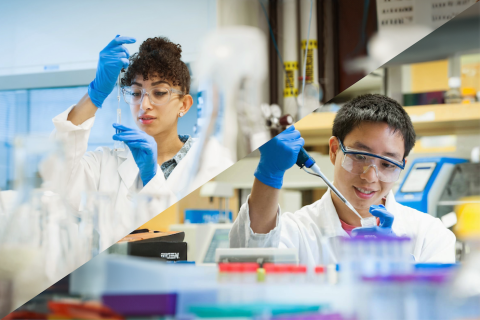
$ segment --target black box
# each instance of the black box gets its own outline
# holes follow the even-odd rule
[[[157,258],[167,261],[187,261],[187,242],[173,242],[155,241],[151,241],[154,239],[149,239],[145,240],[130,242],[128,244],[128,254],[134,256]]]

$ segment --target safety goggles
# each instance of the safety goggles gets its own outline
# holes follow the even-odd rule
[[[382,156],[350,148],[344,146],[342,142],[338,139],[340,147],[344,155],[342,163],[342,167],[349,172],[358,175],[365,173],[372,167],[374,169],[379,180],[385,182],[395,182],[399,177],[402,171],[405,167],[405,159],[401,162]]]
[[[156,87],[149,90],[133,87],[124,87],[122,90],[124,99],[127,104],[132,105],[140,105],[142,102],[145,95],[148,95],[149,100],[152,105],[160,106],[166,104],[170,101],[172,93],[175,93],[180,95],[184,95],[183,92],[172,88],[162,87]]]

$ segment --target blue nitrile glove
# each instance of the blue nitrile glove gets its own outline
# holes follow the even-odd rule
[[[387,210],[384,205],[372,205],[369,210],[369,211],[373,216],[378,217],[380,221],[379,226],[371,227],[364,227],[356,228],[352,230],[352,236],[383,236],[387,237],[392,236],[396,236],[392,230],[392,225],[394,220],[394,216],[389,212]]]
[[[285,171],[292,167],[296,163],[299,151],[304,146],[304,140],[301,136],[299,131],[295,129],[293,125],[263,145],[259,148],[261,155],[259,164],[254,174],[255,177],[263,183],[274,188],[281,189],[283,182],[283,178]]]
[[[156,175],[157,169],[157,144],[153,137],[150,136],[144,132],[137,129],[128,128],[128,127],[114,123],[113,127],[121,131],[113,136],[113,139],[119,141],[123,141],[127,144],[131,151],[135,161],[139,169],[141,178],[144,186]]]
[[[97,67],[95,79],[90,84],[88,88],[88,94],[94,105],[100,108],[107,97],[113,90],[118,79],[118,76],[122,68],[128,68],[130,54],[127,49],[123,44],[129,44],[137,42],[134,38],[128,37],[121,37],[117,35],[99,54],[99,61]]]

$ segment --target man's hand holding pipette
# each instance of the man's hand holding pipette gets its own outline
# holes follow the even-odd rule
[[[300,150],[304,144],[304,140],[296,129],[292,126],[287,129],[260,147],[261,158],[258,166],[254,174],[256,178],[254,180],[252,191],[248,200],[250,221],[250,226],[254,233],[258,233],[265,234],[269,232],[275,227],[277,214],[280,189],[282,187],[285,171],[295,165]]]
[[[387,237],[396,236],[392,230],[393,220],[394,222],[394,215],[388,212],[384,205],[372,205],[369,210],[369,211],[373,216],[378,217],[380,221],[379,226],[367,227],[356,228],[352,230],[352,236],[380,236]]]
[[[304,146],[304,140],[301,136],[299,131],[295,130],[294,126],[291,126],[259,148],[260,150],[261,156],[259,164],[254,174],[256,178],[265,184],[274,188],[279,189],[282,187],[285,171],[291,168],[296,163],[299,151]]]

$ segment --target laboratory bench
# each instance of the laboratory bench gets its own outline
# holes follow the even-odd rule
[[[309,267],[293,263],[220,262],[200,265],[161,261],[157,259],[103,253],[72,273],[69,279],[69,294],[61,293],[39,302],[34,307],[26,305],[17,311],[50,314],[49,319],[74,319],[89,314],[91,319],[192,319],[224,318],[296,320],[431,319],[475,319],[480,317],[480,296],[476,294],[454,295],[455,284],[462,276],[465,267],[458,264],[405,264],[405,260],[396,260],[380,258],[364,259],[353,258],[344,260],[340,265],[331,263],[321,266]]]

